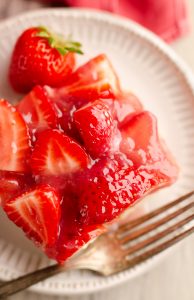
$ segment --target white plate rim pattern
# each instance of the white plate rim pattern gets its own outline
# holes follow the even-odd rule
[[[173,65],[182,77],[194,98],[194,78],[192,73],[188,66],[184,62],[173,50],[154,34],[135,23],[127,19],[107,13],[104,13],[93,10],[85,9],[44,9],[22,14],[4,21],[0,25],[0,30],[16,26],[16,24],[28,19],[32,19],[38,17],[45,17],[48,15],[53,15],[53,17],[61,16],[68,17],[66,16],[81,17],[88,19],[100,20],[120,26],[128,30],[133,34],[137,36],[153,46],[158,51],[168,59],[169,63],[173,64]],[[77,286],[73,285],[72,286],[64,285],[60,287],[52,286],[51,282],[47,283],[46,281],[31,288],[31,290],[41,293],[68,295],[73,295],[77,294],[88,293],[105,289],[133,278],[141,274],[155,265],[172,250],[163,253],[132,269],[113,276],[109,278],[105,278],[100,285],[96,284],[95,282],[88,284],[85,282]],[[12,270],[0,265],[0,279],[8,279],[16,275]],[[21,254],[19,248],[17,255]],[[11,249],[13,248],[10,244]]]

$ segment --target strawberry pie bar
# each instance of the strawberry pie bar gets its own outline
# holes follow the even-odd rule
[[[105,224],[115,221],[125,210],[150,193],[171,184],[177,179],[178,169],[174,160],[159,136],[156,117],[150,112],[145,110],[136,95],[122,91],[119,80],[113,67],[106,55],[100,54],[67,75],[61,86],[54,86],[46,84],[34,84],[17,104],[13,105],[5,99],[0,99],[0,200],[2,208],[10,220],[16,224],[34,244],[40,248],[50,258],[62,263],[90,241],[106,230]]]

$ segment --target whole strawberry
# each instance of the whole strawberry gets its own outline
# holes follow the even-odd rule
[[[31,90],[36,85],[48,85],[54,87],[62,86],[65,80],[72,72],[75,66],[75,52],[81,54],[81,44],[77,42],[73,42],[68,40],[64,40],[61,36],[54,35],[45,28],[43,27],[33,27],[24,31],[17,41],[12,55],[9,73],[9,80],[14,90],[21,93],[25,93]]]

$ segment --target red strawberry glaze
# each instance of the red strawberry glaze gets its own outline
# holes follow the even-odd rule
[[[133,162],[126,159],[125,155],[118,153],[102,159],[100,160],[81,177],[82,178],[77,177],[76,189],[79,196],[79,212],[80,222],[87,225],[98,224],[102,224],[111,221],[118,216],[126,209],[148,193],[159,187],[169,184],[171,179],[162,171],[140,166],[139,168],[134,167]]]
[[[124,92],[117,95],[115,100],[113,102],[112,112],[116,120],[117,120],[120,128],[122,125],[129,116],[130,115],[132,114],[141,112],[143,109],[143,107],[141,103],[137,97],[132,93],[130,93]]]
[[[77,218],[78,214],[78,206],[77,202],[78,200],[75,194],[68,189],[67,195],[64,198],[62,204],[62,213],[60,225],[60,231],[58,239],[54,247],[47,247],[46,254],[51,258],[53,258],[59,262],[62,263],[69,257],[75,253],[83,247],[86,243],[95,238],[99,235],[104,232],[103,226],[83,226],[79,223]]]
[[[88,242],[96,237],[105,230],[104,225],[106,223],[115,220],[125,209],[134,204],[140,199],[149,193],[161,187],[169,184],[171,179],[163,173],[156,170],[147,170],[146,167],[134,168],[132,161],[128,160],[125,155],[119,153],[108,157],[101,158],[99,161],[95,162],[93,166],[88,168],[83,171],[73,175],[63,190],[62,211],[62,215],[60,225],[60,232],[59,237],[55,245],[46,249],[46,254],[51,258],[55,259],[60,262],[62,262],[72,255]]]
[[[57,153],[62,153],[61,150],[66,148],[67,153],[69,156],[72,150],[64,144],[63,134],[56,130],[49,129],[39,135],[43,135],[41,141],[37,141],[37,149],[32,156],[32,165],[35,172],[35,181],[39,184],[49,184],[56,191],[60,198],[61,208],[61,216],[58,234],[54,244],[46,244],[43,249],[47,255],[61,263],[80,249],[88,242],[96,237],[104,231],[103,224],[114,220],[127,208],[149,193],[172,182],[177,174],[177,167],[170,161],[166,151],[161,145],[158,138],[152,139],[156,136],[157,128],[155,119],[149,112],[144,112],[133,116],[122,126],[122,135],[119,137],[118,146],[121,141],[120,151],[108,153],[94,161],[91,160],[89,164],[83,168],[73,173],[55,172],[57,161]],[[141,161],[142,156],[137,160],[130,148],[121,147],[124,139],[129,136],[135,140],[137,149],[141,149],[140,154],[144,151],[148,153],[148,157],[145,161]],[[56,143],[54,146],[55,151],[50,152],[49,142]],[[166,167],[161,168],[165,161],[168,163],[168,172],[166,172]],[[149,153],[147,148],[151,144],[153,150]],[[39,173],[39,158],[41,158],[41,172]],[[69,168],[65,161],[64,167],[61,170]],[[52,134],[56,134],[56,138],[51,139]],[[143,127],[144,133],[141,138],[141,131]],[[72,153],[76,158],[76,150]],[[85,155],[83,151],[84,156],[79,156],[85,159]],[[84,122],[87,116],[81,121]],[[124,151],[128,148],[129,152]],[[33,234],[32,238],[37,235]],[[123,138],[122,142],[119,138]],[[61,160],[65,159],[61,156]]]
[[[156,118],[150,113],[144,110],[137,97],[130,93],[124,93],[121,89],[118,78],[110,62],[105,55],[99,55],[80,67],[66,79],[62,88],[53,88],[46,86],[35,86],[31,92],[23,98],[17,106],[17,110],[2,99],[0,107],[6,117],[0,121],[0,133],[2,146],[5,147],[2,156],[0,175],[0,194],[4,209],[10,219],[50,257],[62,263],[105,230],[104,224],[115,221],[121,213],[148,194],[175,181],[178,174],[178,168],[173,158],[159,137]],[[13,136],[18,147],[15,153],[11,147]],[[11,158],[8,170],[3,161],[5,157]],[[5,121],[8,128],[7,135],[2,134]],[[29,130],[34,142],[30,144]],[[25,157],[29,157],[27,167]],[[14,117],[14,126],[11,122]]]
[[[123,122],[127,115],[132,113],[142,111],[142,105],[136,96],[131,93],[122,92],[121,89],[119,80],[113,67],[107,57],[108,56],[102,54],[92,59],[80,67],[73,73],[68,78],[64,83],[64,87],[52,89],[48,86],[43,87],[47,94],[54,104],[58,115],[58,123],[65,133],[80,141],[79,130],[75,125],[73,117],[74,113],[86,105],[90,105],[97,100],[102,102],[108,106],[110,112],[119,123]]]
[[[28,190],[29,186],[33,186],[34,185],[34,181],[31,175],[32,174],[25,174],[16,172],[4,171],[0,171],[0,204],[4,205],[6,202],[8,200],[19,195],[20,194]]]
[[[174,159],[165,145],[159,138],[158,133],[158,129],[156,117],[148,111],[144,111],[129,117],[125,122],[121,128],[121,132],[122,138],[120,145],[120,151],[126,154],[129,159],[131,159],[136,167],[141,167],[145,166],[149,170],[155,170],[164,173],[170,180],[169,184],[176,180],[178,171],[177,165]]]
[[[94,159],[102,156],[111,151],[114,135],[115,137],[115,126],[113,118],[108,106],[101,101],[98,100],[94,102],[85,106],[78,110],[74,113],[74,117],[75,123],[77,127],[84,142],[87,151]]]

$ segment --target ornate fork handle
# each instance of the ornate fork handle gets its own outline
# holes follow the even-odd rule
[[[55,265],[49,266],[45,268],[38,270],[23,276],[13,280],[6,283],[0,284],[0,291],[1,289],[0,299],[3,299],[8,296],[15,293],[25,289],[41,281],[60,273],[65,271],[66,270],[65,266],[56,264]]]

